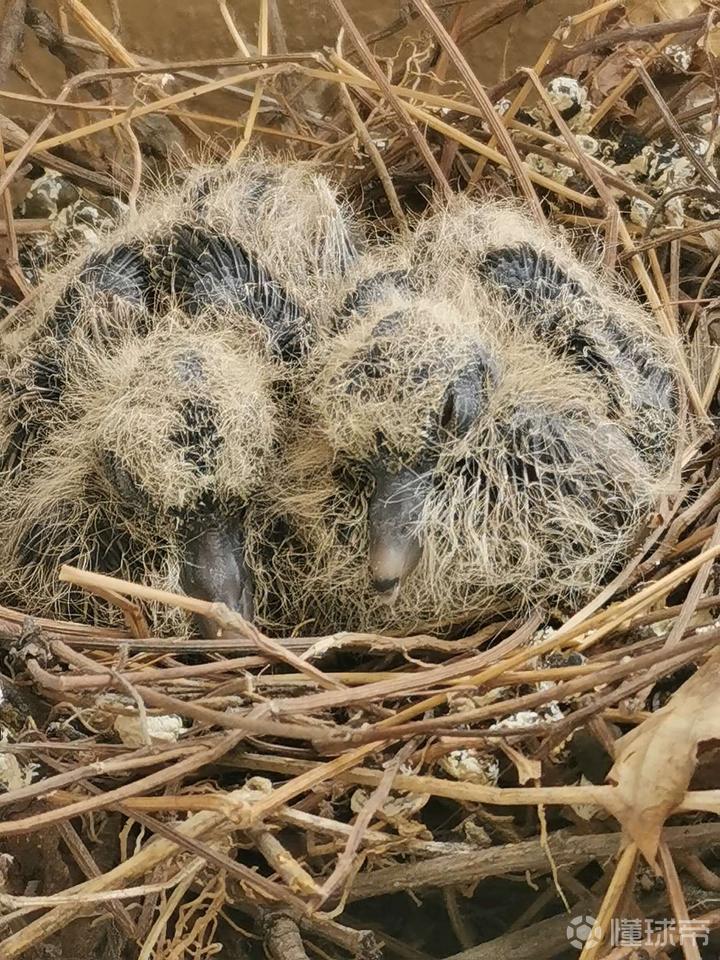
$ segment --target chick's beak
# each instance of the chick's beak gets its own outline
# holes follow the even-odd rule
[[[420,519],[424,503],[430,491],[432,481],[430,473],[420,473],[409,468],[403,468],[396,472],[390,472],[381,467],[375,470],[376,487],[369,504],[368,514],[369,536],[369,563],[373,589],[390,604],[397,598],[404,580],[416,567],[421,557],[423,546],[420,531]]]
[[[231,610],[238,612],[247,620],[252,620],[254,613],[252,577],[245,560],[244,539],[239,523],[207,516],[190,524],[185,531],[181,578],[183,588],[188,595],[215,603],[223,603]],[[217,637],[219,633],[218,625],[207,618],[196,615],[197,626],[203,636],[209,638]]]

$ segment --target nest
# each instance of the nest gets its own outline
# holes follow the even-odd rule
[[[227,610],[165,590],[173,581],[128,570],[125,581],[68,567],[61,574],[76,596],[98,597],[118,610],[114,627],[63,621],[2,609],[0,895],[0,955],[116,959],[227,956],[452,959],[631,956],[634,951],[695,957],[720,923],[709,902],[718,887],[718,737],[718,449],[712,428],[720,370],[715,327],[720,189],[713,153],[716,138],[714,12],[702,9],[666,21],[630,22],[620,6],[606,2],[558,27],[535,66],[482,88],[464,56],[472,39],[517,9],[515,2],[452,8],[450,29],[424,0],[397,26],[422,35],[382,62],[373,43],[395,36],[363,37],[341,0],[329,3],[344,30],[335,50],[295,56],[284,53],[275,4],[260,4],[259,54],[196,64],[147,62],[129,50],[77,0],[68,3],[86,35],[80,43],[34,7],[10,0],[0,34],[0,76],[15,58],[25,19],[67,68],[69,81],[52,101],[36,91],[47,116],[30,132],[2,118],[4,161],[0,162],[7,253],[2,270],[5,351],[16,348],[41,261],[55,258],[77,239],[102,241],[102,226],[117,214],[116,192],[132,209],[143,177],[178,163],[177,150],[235,160],[258,145],[308,161],[340,183],[380,235],[397,237],[434,202],[456,213],[424,220],[419,240],[441,251],[462,218],[476,216],[456,195],[502,197],[472,234],[466,255],[501,268],[493,222],[550,250],[561,227],[587,255],[582,280],[592,287],[599,259],[627,293],[601,292],[609,311],[635,297],[646,307],[629,326],[634,356],[648,343],[672,371],[682,428],[648,415],[630,426],[640,441],[624,459],[625,500],[636,511],[656,508],[641,543],[623,545],[622,563],[604,563],[605,582],[588,597],[568,583],[562,606],[553,607],[511,590],[517,557],[505,562],[508,587],[490,619],[476,586],[450,600],[468,616],[452,639],[437,629],[427,597],[411,599],[387,622],[360,622],[348,588],[357,567],[334,573],[348,631],[316,636],[316,611],[277,609],[282,639],[274,639]],[[469,331],[462,312],[474,297],[439,256],[425,294],[448,301],[445,323],[463,328],[453,361],[461,368],[480,343],[489,366],[507,350],[507,317],[500,294],[486,309],[504,322]],[[319,495],[333,501],[332,447],[366,441],[346,416],[347,437],[320,431],[318,413],[340,398],[332,382],[358,343],[345,344],[314,401],[318,444],[297,441],[297,464],[317,471]],[[515,390],[543,391],[544,407],[578,404],[572,377],[555,384],[561,350],[528,348]],[[193,613],[214,620],[224,636],[214,640],[154,637],[146,611],[163,608],[170,623]],[[573,421],[599,478],[609,462],[601,435],[590,443],[603,398],[599,392]],[[346,266],[363,238],[337,230],[332,248],[314,245],[311,256]],[[131,332],[116,377],[138,391],[152,373],[135,354]],[[292,457],[279,482],[292,509],[317,517],[317,506],[295,482]],[[325,294],[302,269],[283,280],[299,304]],[[275,238],[293,244],[293,210],[279,199]],[[314,549],[311,537],[273,555],[278,564]],[[35,179],[22,208],[13,207],[11,192],[29,172]],[[202,319],[173,328],[178,338],[202,336]],[[662,451],[649,483],[643,450]],[[56,478],[36,477],[44,496],[54,496]],[[245,44],[225,4],[220,4],[239,48]],[[107,417],[100,396],[87,404],[96,419]],[[400,261],[412,263],[412,244],[400,245]],[[521,201],[525,222],[504,211]],[[561,561],[546,577],[567,580]],[[388,410],[388,428],[408,427]],[[213,215],[232,217],[232,202]],[[32,588],[21,603],[32,611]]]

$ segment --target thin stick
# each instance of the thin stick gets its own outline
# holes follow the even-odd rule
[[[131,121],[126,121],[121,128],[124,132],[130,144],[133,163],[133,167],[132,178],[127,201],[130,212],[135,215],[137,211],[137,198],[139,194],[141,184],[143,164],[140,145],[132,127]]]
[[[548,95],[539,78],[533,70],[528,69],[523,71],[527,74],[528,80],[535,89],[562,135],[570,149],[575,155],[577,161],[598,193],[603,202],[606,211],[607,223],[607,230],[605,250],[605,263],[608,268],[615,262],[618,236],[618,226],[621,216],[617,203],[612,194],[605,184],[599,171],[593,164],[588,162],[573,133]]]
[[[695,613],[698,603],[702,596],[715,561],[711,559],[701,566],[696,573],[693,582],[683,603],[681,611],[675,621],[663,649],[670,649],[676,646],[682,639]],[[720,544],[720,514],[715,524],[712,536],[708,543],[708,547],[714,547]]]
[[[308,871],[292,856],[288,850],[267,827],[257,826],[247,832],[266,861],[295,893],[310,898],[316,902],[322,897],[322,890]]]
[[[342,685],[328,679],[321,670],[296,655],[262,633],[238,613],[229,610],[224,604],[210,603],[199,599],[160,590],[141,584],[136,584],[116,578],[81,570],[64,564],[58,575],[60,580],[79,586],[98,587],[141,599],[177,607],[203,616],[217,623],[220,628],[237,631],[240,635],[252,639],[263,652],[316,679],[322,686],[338,688]]]
[[[612,918],[633,872],[637,855],[637,846],[631,842],[623,850],[595,923],[594,935],[587,940],[580,955],[579,960],[593,960],[597,956],[610,928]]]
[[[519,156],[506,127],[495,110],[491,101],[455,41],[449,34],[426,0],[412,0],[413,4],[433,30],[444,50],[455,66],[463,80],[483,111],[484,118],[504,151],[511,169],[514,174],[536,220],[540,223],[545,223],[545,218],[541,205],[528,177],[527,171]]]
[[[8,71],[22,43],[25,13],[27,0],[7,0],[2,21],[0,25],[0,84],[5,81]]]
[[[669,37],[667,44],[672,41],[671,34],[690,32],[707,26],[708,16],[705,12],[684,18],[640,25],[611,30],[594,36],[561,52],[556,59],[549,63],[541,76],[556,75],[570,62],[585,54],[601,49],[613,50],[627,43],[633,43],[637,41],[649,41]],[[505,95],[522,82],[522,74],[518,73],[508,79],[495,85],[488,91],[491,99],[495,100]],[[710,16],[714,18],[718,15],[713,11]]]
[[[453,197],[452,191],[426,139],[420,133],[416,125],[408,114],[409,110],[401,104],[395,91],[375,59],[365,40],[352,19],[342,0],[327,0],[335,11],[374,79],[379,89],[385,97],[396,115],[402,127],[418,151],[432,175],[436,185],[447,201]]]
[[[250,715],[213,711],[196,703],[188,702],[153,689],[137,684],[135,688],[137,694],[150,704],[165,710],[224,728],[239,730],[257,735],[266,735],[311,741],[324,732],[324,728],[298,724],[289,724],[266,720]],[[122,677],[115,671],[94,663],[84,656],[68,647],[60,641],[54,641],[53,651],[67,662],[102,674],[109,673],[112,678],[122,682]],[[32,672],[37,675],[38,667]]]
[[[666,842],[662,841],[659,846],[659,861],[666,884],[669,900],[672,907],[676,926],[680,930],[687,930],[690,920],[688,909],[682,885],[671,853]],[[696,939],[692,937],[683,936],[681,941],[683,953],[685,960],[702,960]]]
[[[251,139],[264,91],[264,84],[262,80],[258,80],[255,85],[252,101],[245,121],[245,125],[242,136],[231,152],[229,160],[234,161],[245,151]],[[269,50],[268,27],[268,0],[260,0],[260,6],[258,36],[258,47],[261,58],[268,55]]]
[[[74,859],[87,878],[99,877],[101,872],[87,847],[70,822],[59,823],[58,830]],[[137,930],[127,909],[118,899],[108,899],[108,913],[112,915],[125,935],[131,938],[135,938]]]
[[[705,411],[700,395],[692,377],[684,352],[675,339],[672,318],[664,307],[641,259],[622,218],[619,223],[619,235],[627,253],[631,258],[631,265],[642,286],[651,307],[661,327],[666,334],[671,348],[681,371],[690,402],[695,411],[699,416],[704,417]]]
[[[531,80],[527,79],[505,113],[502,117],[503,124],[507,127],[514,118],[519,110],[526,100],[532,88]],[[534,64],[533,69],[536,74],[540,75],[559,42],[559,31],[556,31]],[[470,184],[474,184],[480,179],[486,163],[486,157],[480,157],[473,168]],[[496,146],[496,139],[493,135],[488,143],[492,147]]]
[[[404,108],[415,118],[432,129],[478,154],[485,156],[499,166],[509,168],[509,160],[505,155],[453,125],[441,120],[434,114],[411,103],[407,103]],[[596,209],[600,204],[600,200],[569,188],[527,167],[527,174],[531,181],[544,189],[562,196],[571,202],[590,209]],[[480,109],[471,104],[461,106],[459,102],[417,90],[393,86],[393,91],[400,97],[418,99],[432,106],[438,106],[482,116]],[[375,90],[375,85],[368,78],[346,61],[341,61],[334,53],[329,59],[335,64],[342,67],[352,78],[341,81]],[[326,72],[304,67],[303,73],[321,78],[326,76]]]
[[[642,673],[660,664],[661,669],[668,664],[670,654],[664,649],[658,649],[642,655],[631,661],[609,664],[602,669],[579,675],[560,684],[517,696],[500,703],[494,703],[453,714],[452,718],[444,717],[425,719],[402,725],[384,723],[377,726],[393,738],[413,736],[429,733],[444,736],[461,733],[462,726],[507,716],[523,711],[535,709],[551,701],[566,701],[592,690],[600,684],[609,684],[636,673]],[[710,632],[686,639],[687,649],[683,648],[682,654],[688,659],[720,641],[720,628]],[[373,728],[358,733],[358,738],[370,737],[373,732]],[[511,674],[507,671],[499,675],[505,679]]]
[[[123,114],[99,120],[65,134],[60,134],[41,141],[40,138],[54,118],[53,110],[35,129],[21,149],[9,152],[6,157],[12,161],[8,169],[8,174],[14,174],[26,157],[41,150],[47,150],[114,127],[120,123],[161,111],[170,106],[216,91],[243,80],[250,80],[262,76],[272,76],[288,68],[284,64],[237,74],[209,82],[146,104],[135,103]],[[92,71],[84,76],[112,76],[146,72],[142,67],[128,71]],[[84,79],[81,75],[68,82],[61,92],[58,99],[66,98],[69,94]],[[0,191],[5,187],[4,178],[0,182]]]
[[[18,247],[14,216],[12,206],[9,184],[2,192],[2,203],[5,219],[9,249],[9,255],[7,259],[8,271],[24,298],[31,294],[31,288],[20,268]],[[3,141],[0,135],[0,178],[7,171]]]
[[[14,896],[0,893],[0,902],[3,906],[24,907],[32,909],[40,909],[59,905],[86,904],[90,906],[97,904],[108,904],[108,909],[114,912],[113,908],[119,907],[129,917],[126,908],[119,902],[123,899],[135,899],[153,892],[161,892],[175,886],[186,872],[187,868],[168,881],[104,892],[84,893],[72,892],[39,896]],[[130,927],[122,930],[130,937],[135,937],[135,925],[131,922]],[[0,921],[0,926],[5,925],[8,918],[4,915]],[[94,874],[99,878],[101,874]]]
[[[217,760],[239,743],[245,734],[240,731],[222,736],[213,748],[195,753],[189,757],[159,771],[120,787],[78,801],[68,806],[16,820],[6,820],[0,824],[0,836],[6,836],[27,833],[42,829],[50,825],[97,810],[104,809],[113,804],[142,792],[158,788]]]
[[[99,877],[87,881],[73,888],[73,892],[84,895],[119,887],[132,878],[146,874],[176,855],[179,849],[178,842],[157,837],[135,855]],[[35,945],[63,928],[75,918],[82,909],[83,904],[75,900],[70,904],[62,905],[55,908],[3,941],[1,945],[3,960],[13,960]],[[224,816],[216,812],[203,811],[178,824],[172,829],[182,838],[193,839],[211,834],[220,830],[227,834],[229,827]]]
[[[202,745],[187,743],[181,746],[173,744],[166,748],[159,747],[141,748],[133,752],[127,752],[115,759],[97,761],[72,768],[66,772],[47,777],[26,786],[3,793],[0,797],[0,808],[17,804],[24,805],[29,801],[69,786],[87,777],[118,774],[151,766],[180,757],[187,757],[205,749]]]
[[[372,161],[382,185],[392,212],[401,230],[407,232],[409,228],[406,217],[399,200],[393,183],[381,154],[362,119],[357,109],[346,84],[342,84],[339,89],[353,125],[365,149]],[[338,57],[342,57],[342,32],[338,39],[337,50]]]
[[[232,39],[242,56],[248,58],[251,56],[250,52],[245,42],[236,25],[227,5],[227,0],[218,0],[218,4],[221,14]]]
[[[515,873],[522,875],[548,872],[547,852],[540,839],[536,838],[465,852],[453,851],[419,862],[395,864],[358,877],[353,885],[350,901],[355,901],[399,891],[419,891],[453,885],[477,884],[482,879]],[[589,834],[571,829],[562,829],[550,834],[549,843],[554,861],[561,867],[585,866],[592,861],[605,862],[616,853],[622,843],[622,834],[618,832]],[[719,823],[703,823],[690,826],[664,827],[663,837],[672,851],[704,851],[716,843],[720,828]]]
[[[158,914],[150,930],[146,935],[138,956],[138,960],[149,960],[153,953],[153,949],[158,941],[164,934],[166,926],[199,872],[205,865],[203,859],[195,858],[185,867],[183,878],[176,886],[171,895],[158,911]]]
[[[386,767],[380,782],[361,810],[344,849],[338,859],[334,869],[322,887],[320,905],[332,897],[341,885],[343,885],[352,871],[354,858],[376,813],[383,805],[389,796],[395,779],[401,767],[410,757],[415,749],[415,744],[411,741],[403,747]]]
[[[694,573],[706,562],[720,556],[720,545],[705,550],[656,582],[652,583],[636,594],[583,622],[574,624],[572,628],[562,627],[550,638],[528,649],[522,649],[502,660],[504,644],[512,650],[517,643],[518,632],[493,649],[464,661],[427,671],[423,675],[422,686],[443,682],[465,676],[471,684],[484,684],[523,663],[531,657],[569,645],[571,640],[584,648],[594,644],[667,594]],[[315,709],[347,704],[351,698],[367,699],[373,696],[384,697],[404,692],[409,689],[405,681],[399,680],[365,687],[362,691],[338,693],[328,692],[312,695],[286,704],[288,709]],[[407,710],[422,712],[443,703],[446,695],[441,694],[413,706]],[[478,674],[472,673],[475,668],[487,662],[491,664]],[[279,711],[282,701],[275,701],[275,710]],[[383,721],[382,726],[389,725]]]
[[[112,60],[127,67],[135,68],[140,66],[138,59],[127,50],[116,35],[105,27],[102,23],[85,5],[81,0],[61,0],[64,6],[68,7],[90,36],[94,38]],[[180,120],[181,125],[194,135],[202,140],[206,139],[202,133],[190,120]],[[154,95],[161,96],[161,87],[157,86],[153,91]]]
[[[395,777],[394,789],[422,796],[436,796],[463,802],[505,806],[546,804],[551,805],[591,804],[606,807],[611,812],[615,787],[606,785],[527,787],[496,787],[466,782],[445,780],[431,776],[401,774]],[[345,783],[376,787],[382,778],[382,771],[351,765],[360,752],[369,753],[369,747],[363,747],[330,763],[319,765],[310,761],[256,754],[241,754],[233,756],[233,764],[246,768],[281,773],[297,772],[296,776],[253,805],[240,821],[244,828],[273,813],[292,798],[329,779],[338,779]],[[720,812],[720,790],[708,790],[687,791],[673,812],[692,811]]]

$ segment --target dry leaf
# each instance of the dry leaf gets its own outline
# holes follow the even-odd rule
[[[632,60],[636,57],[638,52],[628,44],[606,57],[593,71],[589,78],[589,91],[593,102],[600,103],[605,97],[614,92],[617,87],[626,77],[633,66]]]
[[[18,790],[27,785],[32,778],[25,775],[16,757],[11,754],[4,754],[0,756],[0,790],[11,792]]]
[[[704,741],[720,738],[720,656],[716,655],[679,688],[668,704],[632,731],[617,741],[616,761],[607,778],[616,786],[609,800],[608,807],[649,862],[654,865],[663,825],[685,794],[696,766],[698,745]]]
[[[175,715],[159,716],[152,715],[145,718],[144,725],[138,715],[131,716],[119,716],[115,719],[114,727],[121,740],[126,746],[139,747],[146,745],[146,733],[151,743],[176,742],[183,730],[183,721],[181,717]]]
[[[696,12],[700,6],[700,0],[635,0],[627,5],[627,16],[630,21],[637,24],[650,23],[665,20],[670,20],[686,18]]]
[[[519,751],[512,747],[508,744],[501,741],[500,746],[507,757],[512,761],[515,766],[517,771],[519,784],[524,785],[531,782],[535,782],[539,783],[542,775],[542,765],[540,761],[531,759],[526,757]]]
[[[633,0],[626,4],[627,16],[630,21],[635,24],[644,24],[668,20],[683,19],[708,9],[698,0]],[[720,31],[716,27],[710,31],[708,39],[709,51],[717,56],[720,51]]]

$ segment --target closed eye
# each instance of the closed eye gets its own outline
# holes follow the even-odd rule
[[[139,507],[145,507],[149,505],[148,497],[137,484],[131,474],[123,465],[119,458],[112,451],[101,451],[100,457],[102,469],[105,479],[121,500]]]
[[[455,394],[452,392],[446,397],[440,419],[440,425],[443,430],[450,431],[453,425],[455,418],[456,407],[455,400]]]

